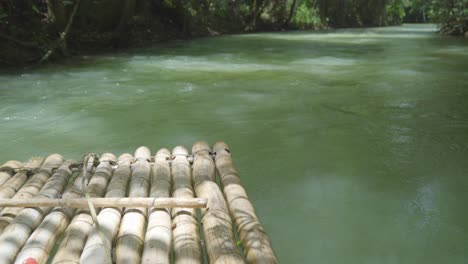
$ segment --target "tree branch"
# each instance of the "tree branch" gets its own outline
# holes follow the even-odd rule
[[[47,60],[54,52],[57,48],[60,48],[63,54],[67,56],[66,39],[66,38],[73,22],[79,6],[81,0],[77,0],[64,31],[60,34],[60,38],[57,41],[55,45],[53,45],[51,49],[46,52],[39,62],[39,64],[40,64]]]

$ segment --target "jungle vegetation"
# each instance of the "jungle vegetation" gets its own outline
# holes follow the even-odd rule
[[[256,31],[269,31],[299,29],[316,29],[397,25],[406,22],[430,22],[439,24],[441,33],[451,35],[466,35],[468,30],[468,0],[148,0],[144,1],[128,0],[0,0],[0,65],[18,65],[41,62],[70,55],[75,53],[96,52],[116,48],[145,45],[149,43],[170,39]]]

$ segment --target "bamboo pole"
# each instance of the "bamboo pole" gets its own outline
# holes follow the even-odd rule
[[[231,215],[236,225],[245,255],[247,263],[279,263],[272,248],[268,237],[256,215],[254,208],[241,184],[240,176],[234,166],[230,151],[228,145],[223,142],[219,142],[214,145],[213,150],[215,154],[215,164],[223,185],[223,189]]]
[[[148,197],[134,197],[132,198],[91,198],[89,199],[95,207],[113,207],[117,206],[122,207],[132,207],[155,208],[159,209],[180,207],[187,208],[205,208],[207,203],[206,199],[190,198]],[[17,208],[20,207],[50,207],[73,208],[88,208],[88,199],[84,198],[80,198],[68,199],[64,197],[60,199],[36,198],[26,199],[0,199],[0,206]]]
[[[113,208],[105,208],[99,213],[98,218],[103,235],[104,236],[99,236],[99,229],[98,231],[94,225],[89,235],[79,262],[85,264],[90,263],[104,263],[109,262],[108,257],[108,250],[106,247],[113,244],[113,242],[117,235],[121,219],[122,208],[111,207]],[[118,199],[126,196],[127,188],[131,173],[131,163],[133,159],[133,156],[129,154],[122,154],[118,160],[118,166],[115,170],[112,178],[107,188],[106,198],[116,198]],[[105,241],[101,241],[103,237]]]
[[[27,162],[25,166],[21,169],[13,176],[6,181],[0,188],[0,198],[10,198],[14,196],[19,188],[24,184],[30,175],[30,171],[38,169],[43,162],[43,158],[39,157],[34,157]]]
[[[43,163],[38,171],[26,181],[26,182],[12,198],[13,199],[29,199],[36,195],[44,185],[53,173],[53,171],[59,167],[63,162],[64,160],[62,156],[58,154],[52,154],[47,157]],[[0,205],[0,232],[11,222],[22,209],[21,207],[11,208],[6,208],[2,210],[4,206]]]
[[[8,161],[0,167],[0,188],[6,182],[14,175],[15,175],[15,171],[18,171],[21,167],[22,169],[23,165],[21,162],[13,160],[9,160],[11,161]],[[0,216],[0,233],[2,233],[3,229],[13,220],[17,213],[13,214],[15,215]],[[0,206],[0,211],[2,211],[2,209]]]
[[[83,245],[92,226],[93,222],[91,215],[86,213],[79,213],[74,216],[71,223],[67,227],[63,236],[63,240],[61,241],[58,249],[51,263],[56,264],[75,264],[79,263],[79,259],[81,254]]]
[[[27,199],[32,197],[38,193],[56,169],[60,167],[64,161],[64,159],[61,155],[57,154],[52,154],[47,157],[37,172],[33,174],[19,190],[12,198],[15,199]]]
[[[105,194],[107,186],[112,176],[113,172],[112,164],[115,163],[116,159],[115,155],[111,153],[106,153],[101,156],[99,165],[97,167],[94,174],[87,185],[86,190],[89,194],[90,197],[103,197]]]
[[[215,181],[215,166],[210,154],[211,149],[206,142],[196,142],[191,149],[194,156],[193,171],[193,177],[196,195],[200,198],[204,198],[208,200],[207,208],[202,210],[202,223],[209,263],[244,263],[244,260],[237,247],[233,234],[232,223],[227,206],[221,191]]]
[[[172,230],[171,226],[172,222],[171,216],[169,208],[154,208],[149,210],[148,224],[145,237],[144,248],[142,256],[142,264],[152,264],[156,263],[161,264],[170,264],[170,257],[172,237]],[[166,199],[170,196],[171,182],[171,171],[168,159],[171,153],[168,149],[160,149],[155,156],[155,161],[152,170],[150,197],[157,199]]]
[[[0,167],[0,186],[1,186],[9,179],[16,173],[14,172],[18,170],[23,166],[22,162],[14,160],[11,160],[6,162],[1,166]]]
[[[46,216],[42,222],[32,234],[16,258],[15,264],[20,264],[27,263],[28,258],[36,261],[37,264],[44,264],[46,263],[55,244],[66,228],[69,224],[72,217],[76,209],[72,208],[63,208],[59,207],[52,210],[52,212]],[[74,181],[68,186],[63,195],[64,199],[74,199],[82,196],[81,185],[83,175],[81,174],[77,177],[75,177]]]
[[[72,221],[66,230],[64,236],[56,254],[51,263],[79,263],[81,253],[93,224],[93,220],[88,210],[79,209]],[[87,191],[90,197],[102,197],[106,189],[109,180],[112,174],[113,170],[111,163],[116,157],[110,153],[106,153],[101,156],[99,165],[97,167],[87,186]]]
[[[174,258],[175,264],[195,264],[202,263],[202,259],[203,257],[196,214],[194,209],[190,208],[174,208],[172,211],[173,225],[175,226],[173,230]],[[172,162],[173,197],[189,199],[194,197],[193,187],[190,164],[187,158],[188,156],[188,152],[186,148],[179,146],[173,149],[172,153],[175,158]]]
[[[16,171],[23,167],[25,165],[20,161],[14,160],[11,160],[7,161],[3,164],[0,167],[0,171],[11,171],[12,174],[14,170],[15,171]]]
[[[140,257],[143,246],[144,233],[146,224],[146,209],[130,207],[125,209],[124,215],[121,222],[120,228],[116,242],[116,264],[135,264],[140,263]],[[135,162],[132,168],[132,175],[129,188],[128,197],[148,197],[151,168],[149,161],[151,157],[151,153],[149,149],[145,147],[139,147],[135,153]]]
[[[23,246],[31,234],[39,225],[52,208],[44,207],[38,208],[26,208],[21,211],[10,225],[6,227],[0,237],[0,263],[5,264],[14,262],[16,255]],[[54,198],[62,193],[68,181],[71,174],[70,166],[74,161],[66,161],[54,174],[37,195],[33,196],[39,198]]]

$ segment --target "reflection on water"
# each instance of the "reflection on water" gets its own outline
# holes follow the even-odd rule
[[[440,37],[432,32],[436,29],[428,25],[317,32],[272,33],[239,35],[164,44],[151,48],[118,54],[78,58],[32,71],[0,74],[0,139],[2,143],[0,162],[13,158],[24,160],[31,156],[57,152],[76,159],[86,152],[131,152],[143,143],[155,150],[180,144],[189,145],[200,138],[208,141],[225,140],[230,144],[244,183],[282,263],[466,263],[468,259],[468,214],[464,206],[468,196],[468,107],[468,74],[467,45],[464,39]]]

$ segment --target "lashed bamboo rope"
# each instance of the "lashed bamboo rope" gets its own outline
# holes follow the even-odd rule
[[[232,223],[227,206],[222,193],[215,181],[215,167],[214,162],[210,155],[211,149],[206,142],[196,142],[191,149],[194,156],[193,171],[193,176],[196,193],[198,197],[208,199],[208,204],[206,209],[202,209],[202,223],[209,263],[244,263],[244,259],[237,248],[232,229]]]
[[[234,166],[230,151],[228,145],[223,142],[219,142],[214,145],[213,150],[215,154],[215,165],[222,182],[224,194],[232,217],[237,227],[241,243],[243,248],[247,263],[269,264],[278,262],[270,243],[268,237],[256,215],[254,208],[241,184],[240,176]]]
[[[16,173],[14,172],[18,170],[23,166],[22,162],[14,160],[11,160],[6,162],[1,166],[0,167],[0,186],[1,186],[9,179]]]
[[[88,210],[80,209],[75,216],[66,230],[62,241],[52,263],[79,263],[81,252],[82,252],[86,241],[93,224],[93,220]],[[102,197],[106,189],[108,182],[111,177],[113,169],[111,164],[115,157],[112,153],[105,153],[100,157],[100,162],[88,184],[87,190],[90,197]]]
[[[170,264],[170,257],[172,237],[172,230],[171,226],[172,222],[170,211],[168,208],[154,208],[149,210],[148,224],[145,237],[144,248],[142,256],[142,264],[152,264],[156,263],[161,264]],[[160,149],[155,156],[155,161],[152,170],[150,197],[159,198],[166,198],[170,196],[171,182],[171,172],[168,160],[170,156],[170,151],[166,149]]]
[[[23,209],[9,226],[8,225],[0,236],[0,263],[5,264],[11,263],[15,260],[16,255],[25,243],[31,234],[42,221],[45,216],[49,213],[52,208],[43,207],[41,208],[27,208]],[[66,161],[54,174],[35,197],[42,198],[55,198],[62,193],[68,181],[71,174],[70,166],[74,161]]]
[[[116,242],[116,246],[115,251],[117,264],[123,264],[132,263],[130,264],[140,263],[141,249],[142,251],[143,245],[144,234],[146,223],[146,208],[126,208],[121,223],[120,228]],[[145,147],[139,147],[135,153],[135,162],[132,168],[132,175],[129,188],[128,197],[147,197],[149,191],[151,168],[149,161],[151,157],[151,153],[149,149]]]
[[[98,214],[98,220],[104,236],[100,236],[95,225],[89,235],[87,241],[80,259],[80,263],[86,264],[89,263],[104,263],[108,262],[108,253],[106,247],[113,244],[113,242],[117,235],[121,219],[122,208],[105,208]],[[130,166],[133,159],[132,155],[128,154],[122,154],[118,160],[118,166],[115,170],[111,180],[107,188],[106,197],[109,198],[121,198],[126,196],[127,185],[130,178],[131,172]],[[102,237],[104,237],[104,241],[101,241]]]
[[[32,171],[38,169],[43,162],[43,158],[39,157],[34,157],[27,162],[25,166],[21,169],[12,177],[7,180],[0,188],[0,198],[9,198],[13,197],[21,186],[25,183]]]
[[[196,264],[201,263],[203,257],[196,214],[194,209],[188,208],[174,208],[172,211],[173,225],[175,226],[173,230],[174,258],[174,262],[177,264]],[[173,185],[173,198],[193,198],[194,196],[190,164],[187,158],[188,156],[188,152],[186,148],[179,146],[173,149],[172,154],[174,157],[171,168]]]
[[[15,264],[29,263],[26,261],[32,259],[38,264],[44,264],[46,263],[55,244],[70,222],[73,215],[76,209],[59,207],[52,210],[52,212],[46,216],[42,222],[32,234],[16,258]],[[74,181],[68,186],[63,195],[63,198],[68,199],[74,199],[82,196],[81,187],[82,173],[77,177],[75,177]]]
[[[38,171],[32,175],[11,199],[28,199],[32,197],[37,194],[56,169],[62,164],[64,160],[62,156],[58,154],[52,154],[47,157],[43,163]],[[0,233],[11,222],[22,209],[20,206],[16,208],[6,208],[1,210],[0,219]]]

